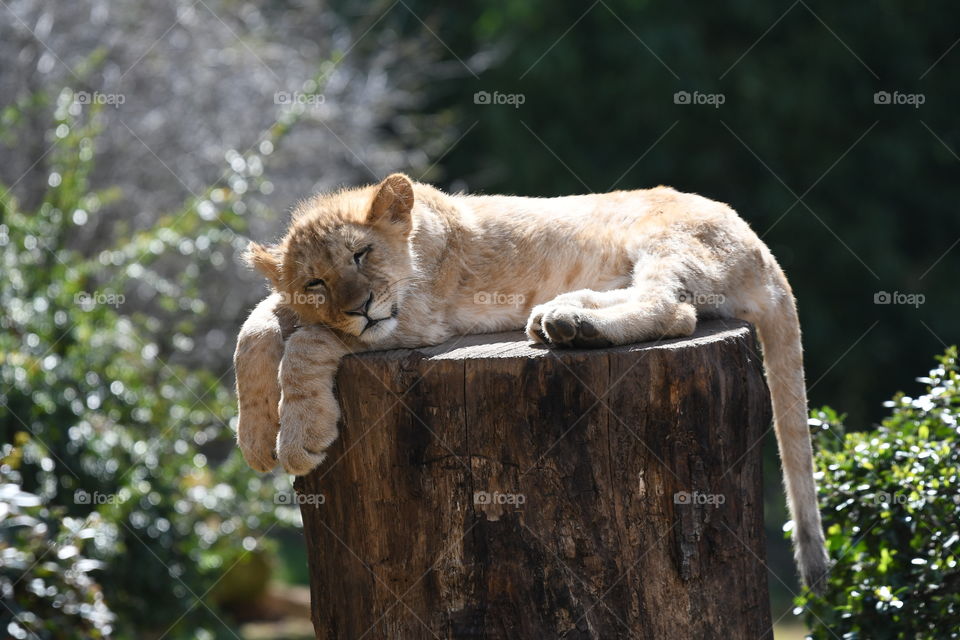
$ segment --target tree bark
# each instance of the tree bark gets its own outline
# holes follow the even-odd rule
[[[463,337],[435,347],[362,354],[344,360],[336,382],[343,411],[341,434],[323,465],[297,482],[310,563],[313,621],[318,638],[486,638],[491,639],[600,638],[772,638],[765,563],[759,440],[772,419],[757,345],[750,325],[734,321],[704,322],[693,337],[600,350],[552,350],[533,346],[519,333]]]

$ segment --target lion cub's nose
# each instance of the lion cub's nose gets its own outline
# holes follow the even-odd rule
[[[365,316],[372,302],[373,294],[371,292],[364,302],[359,305],[352,308],[344,308],[344,313],[348,315]]]

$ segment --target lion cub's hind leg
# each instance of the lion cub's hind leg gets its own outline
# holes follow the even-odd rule
[[[687,303],[653,297],[633,289],[617,290],[631,295],[631,300],[607,307],[595,308],[578,307],[551,301],[537,307],[533,311],[527,327],[527,333],[534,340],[561,347],[594,348],[691,335],[696,328],[696,312],[693,306]]]
[[[658,258],[648,258],[645,265],[637,265],[632,287],[607,291],[584,290],[563,294],[533,309],[526,328],[527,334],[535,341],[563,347],[594,348],[667,338],[688,336],[695,331],[697,316],[695,307],[677,294],[680,289],[682,265]]]
[[[620,289],[609,291],[596,291],[589,289],[584,289],[562,294],[547,302],[536,307],[531,311],[526,328],[527,335],[536,342],[549,343],[553,342],[544,330],[543,324],[546,313],[566,308],[568,314],[576,314],[576,310],[589,309],[593,310],[624,303],[630,300],[631,294],[629,289]],[[597,347],[608,346],[612,343],[592,332],[589,323],[582,326],[581,346],[590,346]],[[586,344],[593,338],[597,339],[596,344]]]

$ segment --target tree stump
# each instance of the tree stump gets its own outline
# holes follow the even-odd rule
[[[493,639],[600,638],[772,638],[765,564],[759,440],[772,419],[754,331],[745,322],[704,322],[693,337],[600,350],[552,350],[531,345],[521,333],[462,337],[436,347],[361,354],[344,360],[336,381],[343,411],[341,434],[323,465],[297,482],[310,564],[313,621],[318,638],[486,638]]]

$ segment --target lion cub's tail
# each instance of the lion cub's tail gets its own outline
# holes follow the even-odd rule
[[[755,321],[763,348],[764,367],[771,395],[776,434],[783,471],[785,488],[790,512],[794,525],[792,534],[796,561],[804,584],[817,593],[823,591],[830,566],[823,535],[813,468],[812,448],[807,418],[807,403],[799,322],[795,304],[789,285],[778,267],[778,287],[783,293]]]

